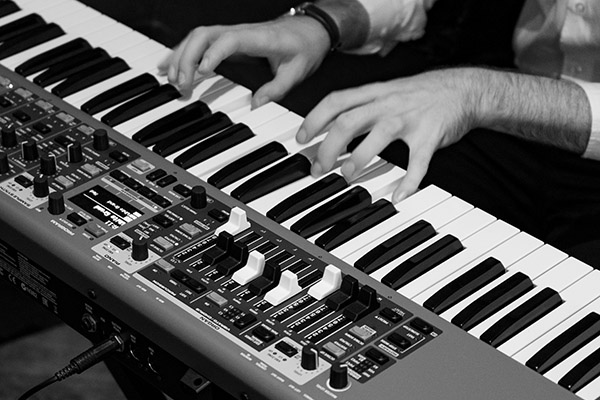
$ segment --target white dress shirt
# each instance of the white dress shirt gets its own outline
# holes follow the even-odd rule
[[[592,129],[587,148],[583,156],[587,158],[600,159],[600,0],[526,0],[516,28],[513,42],[516,56],[515,60],[518,67],[525,72],[560,78],[568,78],[578,83],[585,91],[591,106],[592,116]],[[436,0],[357,0],[365,7],[370,18],[370,28],[367,43],[357,52],[386,54],[399,42],[420,38],[424,33],[427,20],[426,13],[433,5]]]

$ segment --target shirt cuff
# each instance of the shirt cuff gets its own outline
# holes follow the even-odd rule
[[[584,90],[591,106],[592,124],[590,136],[588,143],[583,156],[585,158],[600,160],[600,83],[580,81],[576,81]]]

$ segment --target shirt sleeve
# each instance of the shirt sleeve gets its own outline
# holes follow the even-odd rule
[[[591,134],[585,151],[582,157],[593,159],[600,160],[600,83],[596,82],[586,82],[577,80],[577,82],[585,91],[591,107],[592,121]]]
[[[366,43],[360,48],[353,51],[351,53],[362,54],[371,54],[378,53],[382,55],[386,54],[399,42],[414,40],[422,37],[425,32],[425,28],[427,21],[427,11],[432,7],[436,0],[358,0],[366,10],[369,16],[370,22],[369,34]]]

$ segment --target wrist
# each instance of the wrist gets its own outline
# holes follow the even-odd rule
[[[356,0],[317,0],[313,3],[331,17],[339,32],[339,44],[338,49],[343,50],[349,50],[361,47],[367,40],[370,28],[370,21],[368,13],[362,4]]]

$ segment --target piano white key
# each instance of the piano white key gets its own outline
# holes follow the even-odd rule
[[[455,236],[458,240],[462,241],[476,232],[493,222],[495,218],[489,214],[479,209],[472,209],[445,224],[439,228],[437,235],[398,258],[385,265],[370,275],[370,276],[379,281],[392,270],[404,261],[430,246],[447,234]],[[356,261],[352,255],[347,259],[353,260],[352,265]]]
[[[307,176],[282,188],[276,190],[260,198],[260,202],[256,200],[249,203],[252,208],[264,215],[272,208],[284,199],[293,194],[305,188],[321,178],[315,178],[311,176]],[[339,159],[330,172],[341,175],[341,162]],[[348,157],[341,157],[342,160]],[[322,202],[318,204],[324,203]]]
[[[349,188],[340,193],[344,193],[355,187],[359,186],[365,189],[371,194],[373,201],[384,197],[392,192],[400,179],[405,175],[406,171],[377,157],[372,161],[371,168],[368,169],[355,180],[349,184]],[[300,219],[331,199],[330,198],[323,201],[282,223],[284,227],[289,228]],[[308,239],[312,242],[323,233],[321,232],[314,237]],[[261,198],[250,204],[261,203]],[[339,168],[338,166],[338,173],[340,173]],[[286,196],[279,200],[283,200]],[[341,165],[341,161],[338,163]]]
[[[138,46],[151,39],[146,36],[136,31],[130,31],[123,35],[120,35],[111,40],[102,43],[101,47],[105,50],[112,56],[119,56],[125,52],[129,52],[137,46]]]
[[[132,30],[120,36],[114,38],[102,44],[101,48],[105,50],[110,56],[117,57],[125,53],[129,53],[131,49],[141,45],[150,40],[148,37]],[[47,86],[45,90],[51,91],[54,87],[60,83],[60,82],[55,83],[55,84]]]
[[[521,363],[524,364],[542,348],[577,322],[591,312],[595,312],[600,314],[600,295],[597,290],[598,286],[597,286],[591,291],[596,297],[596,299],[562,322],[554,324],[552,328],[529,345],[512,355],[512,358]],[[593,285],[598,278],[600,271],[594,271],[580,281],[585,282],[589,282]]]
[[[66,2],[58,4],[54,7],[48,8],[44,10],[34,12],[38,13],[48,23],[56,23],[62,27],[59,23],[58,19],[62,19],[63,23],[66,19],[68,21],[71,14],[89,8],[83,4],[74,0],[73,2]]]
[[[470,330],[469,331],[473,336],[478,337],[495,323],[507,314],[534,296],[545,288],[551,288],[559,293],[579,279],[591,272],[591,267],[579,262],[572,262],[573,258],[569,258],[549,270],[535,279],[532,278],[535,288],[522,296]]]
[[[155,67],[157,60],[170,51],[166,48],[150,55],[149,53],[146,57],[128,63],[132,69],[109,79],[103,81],[99,83],[65,98],[65,100],[78,109],[86,102],[97,95],[102,93],[142,74],[147,72],[157,78],[158,84],[166,83],[167,78],[159,76],[157,68]]]
[[[255,137],[199,164],[187,170],[194,175],[205,181],[213,174],[228,164],[272,141],[280,140],[285,141],[293,139],[303,119],[296,114],[290,112],[254,130]]]
[[[250,104],[251,94],[250,90],[238,85],[225,83],[216,90],[212,90],[212,82],[218,81],[220,77],[216,76],[215,81],[212,77],[208,83],[209,84],[196,86],[190,99],[181,99],[179,103],[175,103],[177,100],[170,101],[161,106],[169,111],[165,114],[160,113],[155,114],[156,107],[138,116],[133,120],[127,121],[114,127],[117,130],[124,133],[129,131],[131,135],[135,134],[131,130],[137,130],[153,122],[157,119],[179,108],[178,105],[182,106],[186,103],[190,102],[192,98],[197,98],[201,96],[203,101],[213,110],[222,111],[226,113],[230,113],[238,109]],[[119,104],[95,114],[94,117],[99,120],[114,109],[120,106]],[[121,126],[129,122],[125,129]],[[170,102],[174,106],[167,106]]]
[[[450,197],[431,208],[426,210],[421,214],[417,216],[410,215],[410,219],[403,223],[396,225],[395,224],[401,222],[396,218],[392,218],[367,231],[336,249],[334,251],[336,255],[351,265],[368,252],[377,246],[408,227],[418,220],[423,220],[431,224],[436,231],[446,224],[473,209],[472,205],[456,197]],[[398,215],[402,215],[401,211]]]
[[[566,359],[544,374],[545,377],[556,383],[568,373],[572,369],[580,362],[600,347],[600,337],[597,337]]]
[[[284,108],[275,103],[268,103],[257,109],[251,111],[248,104],[244,105],[244,107],[234,110],[230,110],[224,113],[229,117],[233,124],[239,123],[244,124],[250,128],[253,131],[259,128],[263,125],[289,112]],[[166,159],[172,162],[179,156],[197,143],[195,143],[167,157]],[[218,154],[214,157],[221,157],[221,154]],[[215,112],[222,111],[216,108]],[[205,95],[202,99],[203,100],[207,99]],[[223,107],[229,107],[227,104]]]
[[[544,245],[517,262],[508,267],[508,273],[491,282],[454,306],[444,312],[440,316],[450,322],[457,314],[474,301],[487,292],[518,272],[523,272],[533,280],[563,260],[568,257],[565,253],[549,245]]]
[[[576,392],[576,395],[580,397],[585,400],[598,400],[600,391],[600,377],[598,377],[585,386],[583,388]]]
[[[44,10],[50,9],[61,6],[63,3],[67,3],[72,4],[76,2],[72,0],[58,0],[54,1],[42,0],[33,0],[25,3],[16,3],[22,10],[15,13],[10,14],[0,19],[0,25],[3,25],[33,13],[41,14]]]
[[[45,10],[60,6],[64,3],[72,3],[72,0],[58,0],[54,1],[42,0],[35,0],[27,4],[19,5],[21,10],[10,14],[0,18],[0,26],[2,26],[27,16],[35,13],[41,16],[41,12]]]
[[[395,207],[398,213],[362,234],[357,237],[333,250],[332,253],[339,258],[343,258],[355,250],[357,247],[351,248],[362,241],[368,241],[368,244],[398,227],[403,226],[442,202],[450,197],[450,194],[435,186],[431,185],[420,190],[411,196],[396,204]]]
[[[460,268],[411,299],[418,304],[421,305],[439,290],[463,273],[469,270],[489,257],[493,257],[500,261],[505,268],[511,265],[517,261],[538,248],[543,245],[543,242],[524,232],[521,232],[493,249],[473,262]]]
[[[597,290],[600,288],[600,271],[592,271],[562,291],[560,295],[564,302],[557,308],[530,326],[514,337],[497,348],[499,350],[511,357],[520,350],[529,345],[551,329],[567,319],[591,302],[600,296]]]
[[[181,98],[167,103],[153,109],[151,113],[146,113],[134,118],[119,125],[115,129],[126,136],[130,138],[141,129],[161,118],[168,115],[205,96],[219,90],[225,90],[234,83],[218,75],[214,75],[196,85],[190,97],[186,98]],[[98,114],[99,117],[103,114]]]
[[[465,249],[451,258],[399,290],[398,292],[408,298],[411,299],[431,287],[456,271],[467,265],[487,251],[507,240],[518,233],[518,229],[502,221],[496,221],[464,240],[463,245]]]
[[[21,64],[35,56],[57,47],[76,38],[80,38],[84,32],[88,34],[101,30],[106,29],[110,26],[118,23],[114,20],[100,14],[99,16],[69,28],[66,34],[27,50],[18,53],[1,61],[4,66],[13,70]]]

